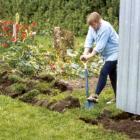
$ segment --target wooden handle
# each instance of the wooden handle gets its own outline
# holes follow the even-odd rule
[[[85,62],[83,62],[84,68],[87,69],[87,61]]]

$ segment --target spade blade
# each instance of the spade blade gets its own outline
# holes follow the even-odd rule
[[[85,104],[85,108],[90,109],[94,108],[94,102],[92,101],[86,101]]]

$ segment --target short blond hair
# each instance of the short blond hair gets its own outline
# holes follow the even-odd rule
[[[87,24],[90,25],[93,23],[91,22],[99,22],[101,18],[101,15],[100,14],[96,12],[92,12],[92,13],[88,15],[87,20]]]

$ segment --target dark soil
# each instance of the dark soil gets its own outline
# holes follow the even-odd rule
[[[40,76],[40,74],[36,76],[31,77],[35,80],[40,80],[48,82],[51,82],[56,79],[51,75],[47,74],[41,74]]]
[[[48,95],[52,95],[52,90],[50,89],[45,89],[41,92],[44,94]]]
[[[6,93],[5,92],[8,86],[10,86],[12,84],[11,81],[8,80],[8,73],[9,72],[5,71],[1,73],[0,74],[0,90],[2,93]]]
[[[38,78],[48,82],[51,82],[56,79],[52,76],[48,74],[47,75],[43,75]]]
[[[60,80],[61,81],[55,81],[53,85],[54,87],[60,89],[62,92],[70,90],[68,91],[71,91],[73,90],[73,87],[69,84],[68,83],[68,82]]]
[[[116,116],[111,117],[111,112],[106,110],[96,119],[80,118],[80,120],[84,121],[86,123],[94,125],[102,124],[104,128],[112,131],[116,131],[119,132],[124,133],[130,137],[131,138],[140,140],[140,116],[135,115],[123,112],[124,113],[119,114]]]
[[[9,93],[8,95],[13,98],[19,97],[17,96],[20,94],[17,93]]]

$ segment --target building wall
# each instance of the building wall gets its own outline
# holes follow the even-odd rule
[[[140,115],[140,0],[121,0],[120,9],[120,29],[119,33],[120,39],[119,53],[118,70],[118,80],[117,87],[118,85],[117,92],[117,107],[123,110],[124,111]]]

